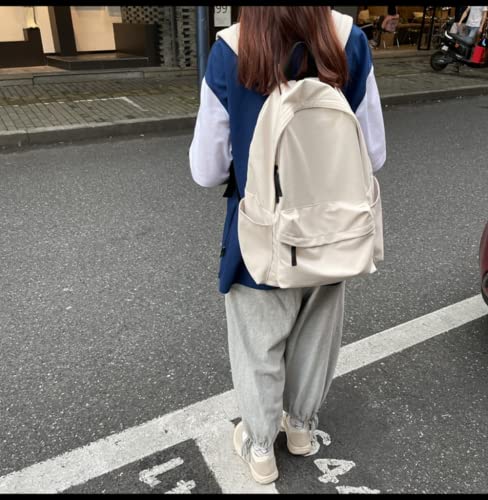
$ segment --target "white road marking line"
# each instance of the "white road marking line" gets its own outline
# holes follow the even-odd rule
[[[208,464],[217,470],[217,480],[222,481],[225,489],[244,490],[252,484],[248,476],[232,475],[233,485],[228,478],[224,480],[224,467],[219,471],[217,450],[209,445],[209,436],[218,426],[228,427],[222,423],[239,417],[233,389],[171,413],[44,461],[0,477],[0,493],[47,493],[60,492],[107,473],[189,439],[196,439]],[[339,359],[335,377],[343,375],[400,351],[486,315],[488,310],[479,294],[467,299],[343,347]],[[224,447],[219,445],[220,452],[227,457]],[[221,436],[214,439],[214,444],[223,441]]]
[[[131,99],[125,96],[123,97],[121,97],[119,98],[127,102],[133,106],[143,111],[148,111],[136,103]]]
[[[209,432],[224,421],[232,420],[239,417],[233,390],[231,390],[163,416],[102,439],[13,473],[0,477],[0,492],[16,492],[46,493],[59,492],[86,482],[91,479],[110,472],[125,465],[178,444],[189,439],[195,439]]]
[[[321,446],[319,442],[319,437],[322,441],[323,446],[328,446],[331,444],[331,440],[330,435],[323,431],[318,429],[317,428],[314,432],[315,439],[313,441],[312,446],[312,450],[304,456],[311,456],[319,452]]]
[[[158,485],[161,481],[156,477],[183,464],[185,462],[179,457],[176,458],[164,463],[142,471],[139,474],[139,480],[147,484],[152,488]]]
[[[181,480],[177,482],[177,486],[171,490],[170,490],[164,493],[167,494],[191,494],[191,490],[195,488],[196,487],[196,483],[192,480],[188,481]]]
[[[371,489],[365,486],[356,487],[352,486],[337,486],[336,489],[337,490],[339,494],[379,494],[380,490],[375,489]]]
[[[117,97],[100,98],[90,99],[80,99],[67,102],[70,103],[94,102],[99,101],[118,100],[122,100],[135,107],[142,111],[147,112],[148,110],[142,107],[131,99],[125,96],[121,96]],[[42,106],[54,104],[64,104],[66,101],[54,101],[50,102],[46,102],[34,103],[35,105]],[[14,108],[20,105],[13,105]]]
[[[135,107],[143,111],[148,111],[139,105],[129,98],[125,96],[121,96],[117,97],[100,98],[90,99],[83,99],[70,101],[75,103],[86,102],[106,101],[111,100],[122,100]]]
[[[341,348],[340,355],[335,373],[335,377],[343,375],[396,353],[467,323],[488,314],[488,309],[480,294],[475,296],[445,307],[410,321],[347,345]]]
[[[323,474],[322,476],[318,477],[318,480],[324,483],[339,483],[337,476],[345,474],[355,466],[355,462],[347,460],[324,458],[326,459],[318,459],[314,460],[315,464]]]
[[[234,452],[233,441],[232,439],[234,426],[230,420],[225,420],[215,427],[211,429],[207,429],[206,433],[199,436],[196,440],[198,446],[208,466],[212,472],[223,493],[278,493],[274,484],[261,485],[252,480],[250,475],[249,468],[238,455]]]

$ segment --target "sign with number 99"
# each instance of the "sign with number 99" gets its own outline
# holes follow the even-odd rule
[[[214,27],[227,27],[231,25],[231,6],[214,6]]]

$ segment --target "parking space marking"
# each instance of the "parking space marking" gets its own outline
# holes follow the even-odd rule
[[[337,486],[336,489],[337,490],[339,494],[379,494],[380,492],[379,490],[375,489],[371,489],[367,487],[363,486],[358,487],[348,486]]]
[[[337,377],[372,363],[463,325],[487,314],[488,310],[480,294],[472,297],[378,333],[342,347],[340,353],[335,375]]]
[[[207,465],[212,472],[223,493],[278,493],[274,484],[262,485],[250,480],[249,472],[247,466],[243,465],[242,459],[234,452],[232,440],[234,426],[230,420],[222,422],[218,425],[204,433],[196,439],[197,444]]]
[[[44,461],[0,477],[0,493],[49,493],[60,492],[99,476],[190,439],[195,439],[223,492],[238,491],[248,491],[252,482],[241,463],[240,470],[235,464],[239,459],[232,451],[231,446],[224,452],[220,435],[212,441],[210,436],[217,431],[227,433],[231,424],[239,415],[233,389],[176,411]],[[345,346],[341,350],[335,377],[343,375],[484,316],[488,311],[480,295],[470,298]],[[270,486],[267,491],[276,492],[275,486]],[[214,447],[219,440],[219,451]]]
[[[323,474],[322,476],[318,477],[318,480],[324,483],[332,482],[333,483],[338,483],[339,481],[338,476],[345,474],[355,466],[354,461],[335,459],[326,458],[324,459],[317,459],[313,461]]]
[[[156,477],[162,474],[183,464],[185,462],[179,457],[149,469],[142,470],[139,474],[139,480],[147,484],[151,487],[157,486],[161,481]]]

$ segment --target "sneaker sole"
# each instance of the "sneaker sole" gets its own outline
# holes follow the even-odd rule
[[[252,476],[255,481],[261,484],[267,484],[273,482],[277,479],[279,475],[278,471],[276,471],[270,475],[266,476],[261,475],[255,471],[250,463],[246,461],[244,457],[240,454],[239,444],[236,440],[236,432],[234,432],[233,439],[234,448],[239,457],[248,465]]]
[[[310,446],[302,447],[298,447],[294,446],[287,441],[287,447],[290,453],[294,455],[306,455],[312,451],[312,447]]]

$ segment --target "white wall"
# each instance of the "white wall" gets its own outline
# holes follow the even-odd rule
[[[25,11],[24,7],[12,6],[0,6],[0,42],[17,41],[24,41],[23,29],[25,26]]]
[[[86,51],[106,51],[115,50],[115,45],[112,22],[121,22],[121,14],[120,7],[92,6],[80,6],[78,7],[71,7],[71,13],[77,50],[81,52]]]
[[[26,25],[26,18],[27,8],[20,6],[0,6],[0,42],[7,41],[24,41],[24,37],[23,30]],[[47,6],[35,6],[35,11],[36,21],[40,29],[44,53],[51,53],[55,51],[50,20]]]
[[[54,53],[55,51],[51,25],[48,8],[47,6],[35,6],[35,13],[36,21],[39,26],[40,30],[44,53]]]
[[[97,6],[89,7],[81,6],[79,7],[71,7],[71,12],[77,50],[82,51],[106,51],[115,50],[112,22],[121,22],[121,12],[120,7],[112,6]],[[23,29],[26,25],[26,8],[22,6],[0,6],[0,42],[7,41],[24,41]],[[51,25],[47,6],[35,6],[36,21],[40,29],[44,52],[52,54],[55,50]]]

